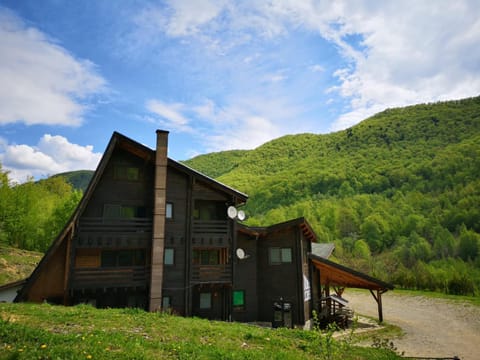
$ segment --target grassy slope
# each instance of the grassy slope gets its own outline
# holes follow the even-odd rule
[[[36,252],[28,251],[4,246],[0,246],[0,285],[15,281],[24,279],[29,276],[40,260],[43,254]]]
[[[156,359],[164,358],[189,359],[320,359],[328,358],[321,348],[318,333],[300,330],[268,329],[244,324],[219,322],[180,317],[158,313],[149,313],[134,309],[116,309],[100,310],[87,306],[66,307],[43,304],[0,304],[0,359],[17,358],[27,359],[36,358],[87,359]],[[342,346],[336,342],[331,348],[332,359],[397,359],[396,355],[388,351]]]

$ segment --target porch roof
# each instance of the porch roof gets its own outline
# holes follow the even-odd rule
[[[314,254],[310,254],[309,257],[311,259],[312,263],[320,272],[320,283],[323,285],[367,289],[372,290],[376,290],[384,292],[388,290],[393,290],[394,286],[375,278],[342,265],[338,264],[327,259]]]

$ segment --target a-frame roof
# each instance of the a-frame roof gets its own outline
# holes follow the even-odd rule
[[[332,261],[314,254],[310,254],[309,256],[313,264],[320,272],[320,282],[322,285],[326,285],[343,287],[358,288],[383,291],[392,290],[394,286],[375,278],[342,265],[336,263]]]
[[[115,131],[99,164],[85,193],[85,202],[83,198],[81,202],[86,204],[103,173],[105,168],[108,163],[113,152],[117,148],[121,148],[145,160],[153,163],[155,158],[155,151],[142,144],[139,143]],[[183,164],[172,159],[168,158],[168,166],[174,168],[179,171],[189,175],[198,180],[199,180],[212,187],[235,197],[237,204],[245,203],[248,198],[248,195],[213,179]]]
[[[115,149],[120,148],[129,152],[143,159],[148,162],[154,162],[155,156],[155,151],[117,132],[114,132],[85,192],[79,204],[68,222],[49,248],[22,288],[15,300],[20,301],[24,299],[33,283],[39,276],[43,267],[47,264],[61,244],[66,239],[68,234],[72,232],[76,222],[88,203],[109,162],[112,155]],[[167,166],[168,166],[193,177],[209,186],[224,192],[234,197],[236,205],[245,203],[249,196],[207,176],[187,166],[169,158]]]

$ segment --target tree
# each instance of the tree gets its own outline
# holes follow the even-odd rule
[[[480,236],[476,233],[472,231],[467,229],[465,225],[462,225],[460,229],[460,235],[458,247],[458,256],[465,261],[473,261],[478,257],[479,253],[479,248]]]

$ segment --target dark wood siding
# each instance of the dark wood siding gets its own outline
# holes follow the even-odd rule
[[[185,292],[188,287],[188,283],[187,272],[189,260],[187,251],[188,247],[187,241],[188,219],[189,215],[188,204],[188,189],[189,179],[187,175],[179,172],[172,168],[168,168],[167,177],[167,203],[173,204],[173,217],[170,219],[166,219],[166,224],[165,249],[174,249],[174,265],[164,265],[163,297],[169,297],[171,306],[174,312],[185,316]]]
[[[273,303],[281,298],[286,302],[292,303],[292,320],[294,324],[302,324],[303,316],[303,300],[299,303],[299,281],[301,281],[301,268],[297,261],[298,259],[298,228],[289,228],[285,230],[268,234],[266,237],[259,240],[258,253],[258,298],[259,302],[258,307],[258,319],[261,321],[272,321],[273,317]],[[273,247],[282,248],[290,248],[292,251],[292,263],[270,264],[269,259],[269,248]]]
[[[244,234],[238,234],[237,239],[237,248],[242,248],[247,256],[245,259],[239,259],[234,255],[234,290],[243,290],[245,293],[245,307],[242,309],[233,309],[233,317],[234,321],[247,322],[252,322],[257,320],[258,310],[257,277],[257,260],[259,262],[257,250],[257,240],[252,236]]]
[[[120,148],[113,150],[112,155],[79,220],[73,243],[72,252],[70,289],[87,289],[117,287],[148,287],[150,254],[152,230],[153,188],[153,164]],[[101,268],[101,251],[120,250],[132,250],[137,249],[145,252],[145,265],[117,268]],[[121,216],[106,216],[105,212],[106,206],[115,207],[124,211]],[[135,169],[134,176],[129,177],[119,171],[121,167]]]

